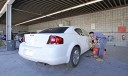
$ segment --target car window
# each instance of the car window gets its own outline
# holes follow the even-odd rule
[[[81,36],[83,36],[83,33],[81,29],[80,28],[76,28],[75,31],[77,33]]]
[[[89,36],[87,31],[83,29],[82,30],[84,36]]]
[[[83,29],[77,28],[74,30],[81,36],[88,36],[88,32]]]
[[[63,33],[70,27],[57,27],[55,28],[49,28],[44,30],[38,33]]]

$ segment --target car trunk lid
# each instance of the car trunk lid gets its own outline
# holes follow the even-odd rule
[[[42,47],[46,45],[48,41],[49,37],[51,34],[26,34],[25,37],[25,41],[28,46]]]

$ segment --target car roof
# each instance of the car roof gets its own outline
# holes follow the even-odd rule
[[[75,28],[81,28],[77,26],[58,26],[60,27],[64,27]]]

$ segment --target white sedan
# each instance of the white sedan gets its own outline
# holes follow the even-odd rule
[[[63,27],[58,27],[46,29],[37,34],[25,34],[25,42],[21,43],[19,49],[19,55],[26,59],[37,62],[41,62],[46,63],[51,65],[55,65],[67,63],[72,67],[76,67],[78,64],[80,59],[80,55],[87,51],[90,47],[89,46],[89,39],[88,34],[85,30],[78,28],[80,27],[70,26],[61,26]]]

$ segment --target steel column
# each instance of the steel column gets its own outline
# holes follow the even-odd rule
[[[12,6],[11,4],[8,4],[6,8],[6,40],[9,41],[7,40],[12,40],[12,36],[11,38],[12,34],[11,36],[12,28],[12,8],[11,10]]]

